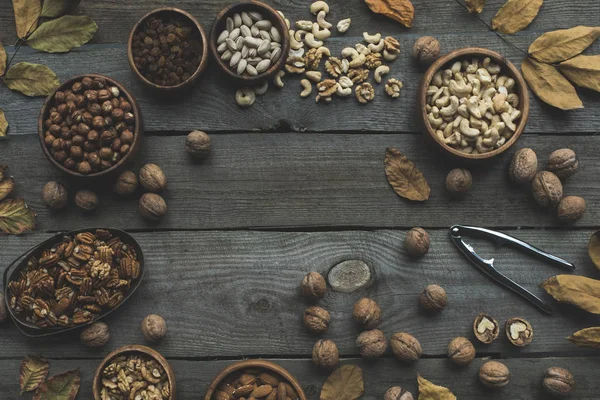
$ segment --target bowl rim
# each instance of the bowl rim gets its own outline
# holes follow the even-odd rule
[[[425,129],[438,146],[447,152],[464,159],[473,160],[483,160],[491,158],[501,154],[509,149],[520,137],[524,130],[528,120],[530,104],[527,86],[522,76],[513,63],[509,61],[506,57],[497,52],[485,48],[475,47],[467,47],[459,49],[453,50],[437,59],[427,70],[424,75],[421,84],[418,96],[418,104],[420,113]],[[458,58],[465,58],[469,56],[486,56],[501,64],[516,81],[517,91],[520,98],[520,103],[518,108],[522,113],[521,118],[513,135],[504,145],[490,152],[479,154],[470,154],[462,152],[447,145],[441,141],[437,136],[427,120],[426,101],[426,96],[427,89],[435,73],[445,65]]]
[[[208,62],[208,41],[206,32],[201,24],[193,15],[186,11],[178,8],[165,6],[153,9],[141,17],[131,29],[128,37],[127,46],[127,51],[129,66],[136,76],[146,85],[154,89],[164,91],[176,91],[194,83],[205,70]],[[133,36],[143,22],[152,15],[167,12],[171,12],[179,14],[192,22],[200,34],[203,49],[200,63],[194,73],[186,80],[176,85],[171,86],[159,85],[147,79],[137,68],[133,60],[133,49],[132,51]]]
[[[290,45],[289,30],[284,19],[274,7],[260,1],[254,0],[244,0],[228,5],[219,11],[213,22],[210,32],[210,41],[209,46],[214,59],[221,69],[228,75],[236,80],[250,83],[262,81],[269,78],[282,68],[289,52]],[[224,22],[229,15],[238,11],[245,11],[240,9],[246,7],[257,8],[264,12],[266,12],[270,15],[272,22],[277,21],[281,29],[282,43],[281,47],[282,53],[279,59],[264,72],[255,76],[245,76],[239,75],[221,60],[220,56],[217,51],[216,40],[218,36],[217,30]]]
[[[107,363],[117,356],[128,353],[142,353],[156,360],[166,372],[171,391],[171,395],[170,397],[172,400],[176,398],[176,383],[174,371],[169,363],[164,356],[157,351],[149,347],[142,345],[125,345],[109,353],[99,364],[95,372],[92,385],[92,393],[95,400],[101,400],[100,391],[101,378],[102,372],[106,366]]]
[[[105,75],[94,73],[88,73],[74,76],[65,81],[48,96],[46,98],[40,110],[38,121],[38,135],[43,152],[46,157],[53,165],[66,174],[79,178],[99,178],[109,175],[122,166],[128,161],[130,156],[136,153],[140,145],[143,132],[142,118],[140,108],[137,101],[129,91],[118,81]],[[48,149],[44,141],[44,134],[46,129],[44,125],[46,113],[53,103],[56,92],[70,88],[74,82],[82,79],[85,77],[102,78],[111,84],[119,88],[120,92],[128,98],[133,110],[135,120],[134,135],[134,139],[129,152],[118,162],[106,170],[86,175],[65,167],[53,158]]]
[[[205,400],[210,400],[219,385],[226,377],[239,370],[249,368],[262,368],[274,372],[283,377],[291,384],[298,394],[300,400],[308,400],[298,380],[288,371],[286,369],[275,363],[267,360],[253,359],[255,360],[246,360],[235,362],[227,366],[220,371],[211,382],[208,388],[205,396]]]

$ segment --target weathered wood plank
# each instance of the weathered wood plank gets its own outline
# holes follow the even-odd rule
[[[302,356],[310,354],[316,337],[308,334],[302,325],[301,316],[306,304],[300,297],[298,286],[304,274],[313,269],[324,273],[337,263],[349,259],[363,260],[374,268],[376,279],[372,286],[351,294],[329,292],[321,303],[332,315],[331,329],[325,336],[336,341],[342,355],[349,356],[357,354],[355,343],[358,330],[351,317],[353,303],[365,295],[374,299],[381,305],[384,314],[381,328],[388,336],[398,331],[410,332],[420,340],[426,355],[444,356],[449,341],[456,336],[472,337],[472,321],[479,312],[494,315],[501,325],[510,317],[521,316],[532,322],[535,338],[531,345],[523,349],[514,348],[503,336],[490,346],[476,345],[480,355],[494,354],[503,357],[522,357],[526,354],[550,354],[587,355],[596,353],[573,345],[564,338],[582,328],[600,324],[599,319],[574,308],[556,304],[537,287],[543,280],[564,271],[505,247],[495,251],[491,244],[481,240],[472,243],[482,256],[496,257],[496,267],[535,293],[549,300],[556,312],[556,316],[546,316],[517,296],[495,284],[469,264],[448,239],[448,230],[431,231],[432,248],[427,256],[417,261],[410,259],[402,249],[405,231],[352,231],[317,233],[249,232],[160,232],[134,233],[144,250],[147,263],[145,280],[130,301],[107,320],[112,333],[107,350],[131,343],[143,341],[139,327],[143,317],[153,312],[166,317],[169,334],[157,348],[168,357],[234,357],[242,355]],[[78,344],[78,333],[37,340],[23,338],[14,326],[7,326],[0,336],[3,357],[16,357],[29,352],[40,352],[50,357],[68,358],[95,357],[98,353]],[[574,263],[579,275],[598,276],[587,255],[588,231],[556,231],[523,230],[509,232]],[[437,316],[427,316],[418,308],[418,295],[425,285],[439,283],[448,291],[449,307]],[[49,235],[34,234],[18,238],[3,238],[0,253],[0,265],[5,266],[29,248]]]
[[[533,202],[527,188],[513,187],[508,181],[506,169],[513,151],[488,166],[471,168],[474,175],[474,184],[471,192],[464,200],[451,200],[446,193],[444,183],[447,172],[458,164],[437,155],[419,135],[387,135],[270,133],[266,134],[213,134],[213,154],[205,163],[196,164],[188,158],[183,149],[185,138],[180,136],[162,136],[146,137],[135,170],[145,162],[155,162],[162,166],[168,178],[168,190],[165,195],[169,209],[165,218],[158,224],[145,223],[137,212],[137,196],[122,201],[108,189],[101,193],[101,205],[96,213],[85,215],[75,209],[51,214],[40,201],[40,194],[45,183],[52,179],[66,180],[43,157],[37,138],[31,135],[11,137],[0,146],[0,160],[8,165],[17,182],[17,193],[23,196],[38,213],[41,230],[65,230],[94,225],[110,225],[130,229],[160,228],[165,229],[279,228],[290,227],[356,226],[370,228],[388,227],[392,228],[416,226],[445,227],[461,221],[475,225],[552,227],[556,225],[556,219]],[[577,227],[593,227],[598,225],[600,210],[593,205],[600,203],[599,182],[600,166],[597,156],[600,144],[597,137],[527,136],[520,140],[518,147],[532,147],[538,152],[540,166],[545,165],[549,153],[570,143],[581,159],[581,170],[565,184],[565,194],[585,196],[589,209]],[[386,146],[396,146],[417,164],[431,184],[432,194],[427,202],[417,204],[398,197],[386,180],[383,163]],[[73,196],[76,182],[70,182]]]

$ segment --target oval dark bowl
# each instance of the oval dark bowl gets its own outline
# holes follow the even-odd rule
[[[284,20],[274,8],[262,2],[254,0],[248,0],[229,5],[220,11],[216,17],[211,28],[209,47],[214,58],[220,69],[233,79],[251,84],[260,82],[271,77],[284,66],[290,48],[289,31]],[[282,53],[278,61],[272,65],[264,72],[255,76],[247,76],[239,75],[221,60],[217,50],[216,41],[219,35],[225,28],[226,18],[241,11],[258,11],[268,18],[281,34],[282,38],[281,47]]]
[[[143,132],[143,121],[140,108],[136,100],[124,86],[116,80],[100,74],[91,73],[75,76],[66,81],[50,95],[46,99],[43,104],[38,119],[38,135],[43,152],[47,159],[58,169],[72,177],[83,179],[90,178],[98,178],[116,175],[124,170],[129,160],[133,158],[139,149]],[[103,78],[110,84],[119,88],[119,91],[127,97],[131,105],[135,120],[134,139],[129,152],[118,162],[110,168],[96,173],[85,175],[73,170],[68,169],[54,159],[50,153],[44,142],[44,134],[45,130],[44,123],[49,109],[53,106],[55,93],[63,90],[70,89],[75,81],[80,80],[85,77],[98,78]]]
[[[121,307],[131,296],[138,288],[143,278],[145,269],[143,252],[138,242],[128,233],[122,230],[113,228],[94,227],[76,230],[57,234],[35,246],[20,256],[9,265],[5,269],[3,277],[4,299],[6,308],[17,327],[25,336],[32,337],[49,336],[81,328],[103,319],[111,313]],[[120,237],[123,242],[134,247],[140,264],[140,274],[139,278],[135,280],[123,300],[114,308],[106,311],[95,319],[87,323],[65,328],[59,327],[43,328],[23,320],[13,312],[13,310],[9,303],[9,291],[8,286],[9,282],[14,281],[22,270],[26,267],[28,259],[37,252],[61,241],[64,236],[69,236],[84,232],[90,232],[95,231],[98,229],[104,229]]]

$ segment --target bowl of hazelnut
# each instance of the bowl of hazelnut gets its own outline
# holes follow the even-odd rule
[[[205,400],[234,400],[242,397],[263,400],[275,398],[288,398],[292,400],[308,400],[299,382],[286,370],[277,364],[263,360],[246,360],[231,364],[222,370],[212,381],[205,396]]]
[[[482,48],[465,48],[452,51],[436,60],[425,73],[419,89],[418,98],[419,112],[428,136],[432,139],[436,146],[444,152],[460,159],[477,160],[489,159],[504,152],[518,140],[526,125],[529,112],[529,100],[527,87],[523,78],[515,66],[503,56],[496,52]]]
[[[96,74],[87,74],[74,77],[66,81],[46,99],[41,109],[38,122],[38,134],[44,154],[52,164],[62,171],[74,177],[83,178],[99,177],[116,174],[122,170],[126,163],[137,151],[140,145],[143,128],[142,118],[139,106],[133,96],[118,82],[108,77]]]

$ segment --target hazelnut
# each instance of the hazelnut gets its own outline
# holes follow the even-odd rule
[[[483,385],[489,388],[500,388],[505,386],[509,383],[510,377],[510,372],[508,368],[503,364],[499,362],[495,361],[489,361],[481,366],[479,373],[479,379]]]
[[[369,358],[377,358],[383,355],[386,350],[388,345],[387,340],[384,334],[381,330],[375,329],[362,332],[358,337],[356,341],[356,345],[359,349],[359,353],[362,357]]]
[[[565,179],[571,176],[577,172],[579,168],[579,162],[575,152],[573,150],[565,148],[566,149],[560,149],[555,151],[550,154],[547,166],[547,170],[553,173],[561,179]]]
[[[472,362],[476,355],[476,350],[472,343],[466,338],[462,337],[457,337],[450,342],[448,346],[447,353],[449,358],[456,364],[460,366],[466,366]]]
[[[339,360],[339,352],[336,344],[331,340],[321,339],[316,342],[313,348],[312,357],[313,363],[319,367],[328,369],[332,368],[338,364]]]
[[[446,178],[446,188],[448,192],[452,195],[457,197],[465,195],[470,189],[472,184],[472,176],[469,170],[461,168],[456,168],[451,170],[448,174]]]
[[[408,231],[406,237],[404,244],[405,249],[410,256],[415,257],[419,257],[423,256],[428,252],[430,245],[430,239],[428,234],[423,228],[415,227]]]
[[[419,297],[420,304],[426,311],[431,312],[438,312],[442,310],[446,307],[447,303],[447,296],[445,290],[441,286],[433,284],[428,286],[424,288]]]
[[[440,55],[440,45],[439,41],[435,38],[431,36],[425,36],[416,40],[414,44],[413,49],[412,55],[414,60],[420,64],[421,66],[426,67],[433,63]]]
[[[129,196],[136,192],[138,181],[137,175],[133,171],[127,170],[120,174],[115,183],[113,187],[115,193],[121,196]]]
[[[304,297],[310,300],[317,300],[323,298],[327,290],[327,286],[324,277],[320,273],[316,272],[309,272],[303,279],[301,285],[301,291]]]
[[[142,186],[147,190],[151,192],[158,192],[162,191],[166,188],[167,184],[167,180],[165,175],[161,168],[158,165],[150,163],[143,166],[139,173],[139,180]]]
[[[81,342],[85,345],[89,347],[102,347],[108,342],[110,338],[110,334],[109,329],[107,324],[103,322],[95,322],[81,331],[80,338]]]
[[[160,316],[156,314],[150,314],[144,318],[141,324],[141,330],[144,337],[146,341],[153,343],[163,339],[167,332],[167,328],[165,320]]]
[[[315,333],[322,333],[326,332],[329,326],[330,320],[330,313],[322,307],[313,306],[309,307],[305,310],[303,315],[304,323],[308,330]]]
[[[533,336],[533,330],[529,322],[522,318],[510,318],[505,325],[505,329],[506,335],[509,341],[514,345],[519,347],[523,347],[531,343]]]
[[[531,148],[521,148],[515,152],[511,161],[509,168],[509,176],[512,181],[517,184],[525,184],[531,182],[537,171],[538,163],[536,154]]]
[[[166,203],[163,198],[159,195],[154,193],[146,193],[140,198],[138,207],[140,214],[146,219],[152,221],[158,221],[165,215],[167,211],[167,207]]]
[[[380,306],[374,301],[368,298],[363,298],[355,303],[353,311],[353,316],[357,323],[364,327],[366,329],[374,329],[379,325],[381,317],[382,312]]]
[[[534,176],[532,183],[532,190],[534,199],[541,207],[548,208],[554,208],[561,201],[563,194],[563,189],[561,181],[554,173],[547,171],[541,171]]]
[[[6,305],[4,294],[0,291],[0,324],[4,323],[8,318],[8,311]]]
[[[401,387],[399,386],[394,386],[389,388],[386,392],[384,396],[384,400],[414,400],[414,398],[412,394]]]
[[[499,333],[499,325],[495,319],[481,312],[474,321],[473,328],[474,333],[477,339],[481,342],[485,344],[489,344],[493,342],[498,337]]]
[[[49,181],[44,187],[42,191],[42,200],[45,205],[52,210],[58,210],[62,209],[66,207],[68,203],[68,196],[67,189],[63,185],[59,183],[54,181]]]
[[[580,197],[576,196],[567,196],[561,200],[557,207],[557,216],[560,222],[568,224],[573,223],[581,219],[586,209],[586,203],[584,199]]]
[[[390,340],[391,349],[395,357],[400,361],[408,363],[417,361],[421,357],[422,349],[418,340],[413,336],[407,333],[395,333]]]
[[[573,375],[566,369],[558,367],[551,367],[546,372],[543,381],[543,387],[546,392],[556,397],[566,397],[574,391],[575,385],[575,381]]]
[[[188,154],[193,157],[198,159],[205,158],[210,153],[211,147],[211,141],[209,135],[202,131],[193,131],[188,134],[185,145],[185,149]]]

